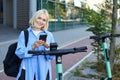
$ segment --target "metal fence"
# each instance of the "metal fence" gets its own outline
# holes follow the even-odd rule
[[[85,25],[87,23],[83,23],[78,21],[73,21],[75,22],[49,22],[49,31],[53,32],[56,31],[64,30],[69,29],[82,27],[79,25]]]

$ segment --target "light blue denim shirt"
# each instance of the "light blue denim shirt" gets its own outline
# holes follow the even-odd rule
[[[33,80],[35,75],[36,79],[37,80],[46,80],[46,76],[49,69],[49,75],[50,79],[48,80],[52,80],[51,69],[51,64],[50,60],[54,60],[55,58],[55,56],[51,56],[47,55],[47,56],[42,55],[34,56],[32,54],[28,54],[28,50],[32,50],[32,44],[36,41],[34,40],[38,40],[39,39],[39,35],[37,36],[34,34],[31,27],[29,27],[28,29],[29,35],[29,37],[27,47],[25,47],[25,42],[23,41],[25,41],[24,37],[24,33],[22,30],[19,36],[18,41],[16,52],[16,55],[20,58],[22,59],[21,65],[19,71],[18,76],[17,74],[16,80],[18,80],[20,76],[22,69],[25,69],[26,72],[25,77],[26,79],[24,80]],[[45,31],[47,34],[47,39],[48,43],[54,43],[54,38],[51,32],[47,31]],[[43,46],[40,47],[35,49],[36,50],[42,50],[47,49]]]

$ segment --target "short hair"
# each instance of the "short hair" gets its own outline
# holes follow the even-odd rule
[[[39,16],[41,14],[45,14],[47,17],[47,23],[45,27],[44,25],[44,30],[47,30],[48,29],[49,21],[49,14],[47,10],[46,9],[42,9],[40,10],[39,10],[36,12],[34,14],[30,20],[29,19],[29,23],[32,27],[36,27],[34,25],[35,21]]]

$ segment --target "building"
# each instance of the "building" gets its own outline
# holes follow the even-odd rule
[[[15,29],[21,29],[26,28],[28,27],[28,23],[30,18],[36,10],[43,8],[51,7],[51,4],[54,4],[54,6],[52,6],[52,9],[55,9],[53,10],[48,12],[51,13],[53,16],[53,11],[54,11],[54,15],[55,17],[61,14],[60,11],[57,10],[55,6],[56,4],[55,5],[55,0],[0,0],[0,24],[4,24],[3,25],[11,27]],[[67,1],[66,2],[70,1],[74,2],[71,0],[61,0],[59,1],[63,2]],[[120,11],[119,9],[118,13],[119,19],[120,17]],[[57,6],[59,4],[63,4],[65,3],[60,3],[60,2],[58,4],[57,2]],[[82,3],[86,1],[82,0],[81,0],[79,1],[82,1]],[[90,1],[92,0],[87,0]],[[68,11],[70,10],[65,10]],[[76,1],[76,0],[73,0],[75,1]],[[79,0],[78,0],[77,1],[78,2]],[[0,27],[2,27],[1,25]]]
[[[51,4],[53,4],[52,9],[54,10],[50,11],[49,12],[53,13],[54,11],[54,16],[56,12],[57,13],[59,12],[55,11],[55,7],[54,3],[55,5],[55,0],[0,0],[0,24],[4,24],[3,25],[11,27],[15,29],[22,29],[27,28],[29,24],[28,25],[29,20],[35,11],[42,8],[46,8],[45,9],[50,7],[51,9]]]
[[[36,6],[37,6],[36,2],[37,4],[37,0],[0,0],[0,24],[6,25],[7,26],[15,28],[13,29],[18,29],[16,28],[21,29],[26,28],[28,25],[29,19],[31,16],[37,9]]]

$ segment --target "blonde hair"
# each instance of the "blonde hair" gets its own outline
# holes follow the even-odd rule
[[[47,17],[47,23],[45,27],[44,25],[44,30],[47,30],[48,29],[49,21],[49,14],[47,10],[46,9],[42,9],[40,10],[39,10],[36,12],[35,13],[29,21],[29,24],[33,27],[35,28],[35,24],[34,24],[36,19],[40,16],[38,15],[45,14]]]

